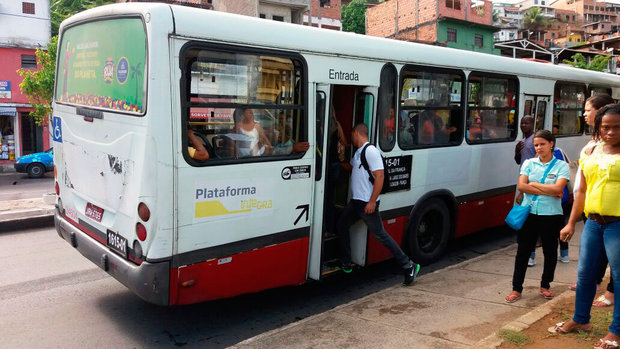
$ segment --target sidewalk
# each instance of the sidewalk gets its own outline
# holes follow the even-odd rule
[[[580,233],[583,226],[581,223],[570,244],[571,263],[558,263],[552,288],[557,298],[549,302],[539,295],[539,286],[543,261],[542,250],[537,248],[537,265],[528,269],[522,299],[512,304],[504,303],[504,297],[510,292],[516,244],[438,271],[420,276],[411,287],[395,286],[283,327],[246,340],[232,347],[235,348],[445,348],[494,348],[502,343],[496,334],[500,329],[523,330],[551,312],[552,305],[575,294],[567,287],[576,280],[576,275]]]
[[[54,206],[54,195],[49,195],[40,198],[32,199],[13,200],[5,201],[0,201],[0,231],[15,230],[21,229],[23,224],[28,223],[53,224]]]

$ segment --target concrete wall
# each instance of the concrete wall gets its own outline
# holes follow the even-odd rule
[[[259,17],[259,7],[258,0],[213,0],[213,9],[217,11],[239,14],[254,17]]]
[[[35,3],[35,14],[26,14],[22,12],[22,1],[12,0],[2,0],[0,3],[0,46],[11,47],[34,48],[45,48],[50,39],[51,21],[50,23],[49,0],[28,0],[24,2]]]

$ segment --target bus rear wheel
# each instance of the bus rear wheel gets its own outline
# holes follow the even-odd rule
[[[438,260],[442,255],[447,245],[449,239],[450,229],[450,212],[445,202],[438,198],[434,198],[427,201],[423,202],[413,215],[409,224],[408,239],[409,252],[414,262],[426,265]]]

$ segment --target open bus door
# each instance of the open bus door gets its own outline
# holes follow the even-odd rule
[[[338,214],[346,204],[350,197],[348,182],[349,175],[341,169],[329,169],[333,166],[341,166],[337,163],[329,162],[335,147],[331,146],[334,140],[330,138],[333,126],[330,129],[330,118],[335,118],[340,124],[347,139],[349,139],[351,130],[356,123],[363,122],[372,127],[374,115],[374,102],[377,88],[343,85],[314,84],[314,90],[316,113],[316,165],[312,233],[308,277],[317,280],[330,273],[338,270],[340,253],[335,228],[335,222],[338,218]],[[366,264],[367,228],[363,222],[359,221],[351,227],[351,250],[353,263],[362,266]],[[345,161],[349,160],[355,149],[349,149]],[[341,172],[337,179],[333,177],[335,172]],[[370,130],[370,135],[375,133]]]

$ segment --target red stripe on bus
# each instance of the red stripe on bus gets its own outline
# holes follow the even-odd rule
[[[70,223],[91,237],[101,243],[105,245],[107,244],[107,242],[96,234],[84,226],[79,224],[67,216],[63,214],[60,215]]]
[[[170,305],[178,305],[195,303],[215,299],[231,297],[277,287],[302,284],[306,281],[309,244],[309,238],[305,237],[300,239],[236,254],[231,256],[209,260],[204,262],[172,269],[170,280]],[[186,286],[182,286],[185,282]]]
[[[369,232],[367,255],[367,263],[368,265],[380,262],[389,259],[393,257],[389,250],[380,243]],[[400,217],[391,218],[383,221],[383,225],[388,234],[400,245],[401,244],[408,219],[408,216],[398,216]]]
[[[504,225],[504,219],[511,208],[513,204],[515,193],[514,192],[463,203],[458,206],[458,215],[457,224],[454,237],[461,237],[480,230]]]

